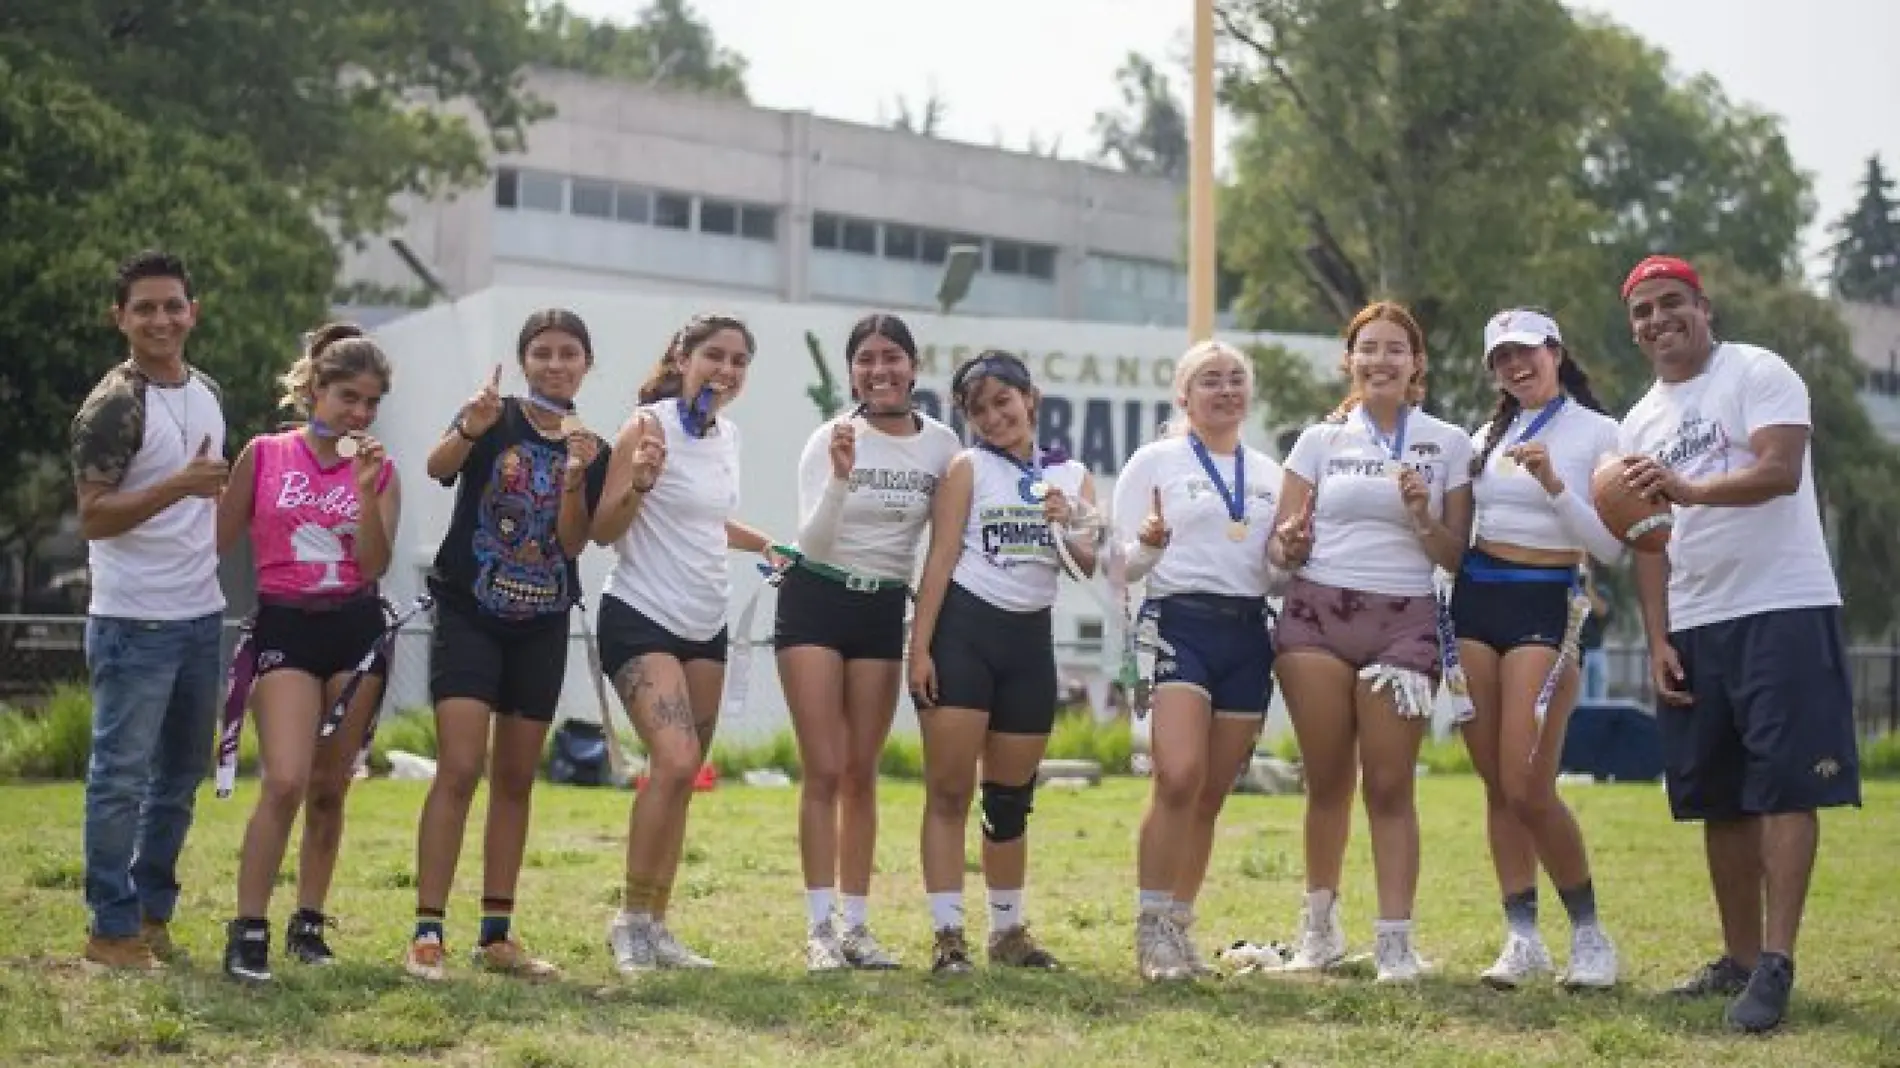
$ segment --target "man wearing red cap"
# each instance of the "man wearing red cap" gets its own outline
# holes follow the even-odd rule
[[[1860,804],[1858,764],[1838,589],[1824,540],[1808,450],[1811,427],[1808,392],[1797,372],[1771,350],[1713,339],[1710,303],[1691,264],[1675,257],[1653,256],[1633,268],[1621,290],[1635,341],[1654,368],[1656,380],[1622,423],[1620,441],[1630,486],[1674,503],[1674,533],[1666,554],[1637,553],[1635,570],[1651,660],[1670,803],[1676,819],[1703,821],[1707,859],[1723,930],[1725,953],[1675,990],[1681,995],[1732,995],[1726,1018],[1737,1029],[1760,1033],[1780,1025],[1794,981],[1793,951],[1818,841],[1817,809]]]

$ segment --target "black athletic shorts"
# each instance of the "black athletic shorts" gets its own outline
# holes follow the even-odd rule
[[[1560,648],[1567,628],[1571,592],[1578,580],[1576,568],[1532,567],[1505,560],[1474,549],[1467,552],[1455,582],[1450,607],[1456,638],[1486,644],[1501,655],[1516,647],[1532,645]]]
[[[988,730],[1001,734],[1047,735],[1052,730],[1056,708],[1057,676],[1053,650],[1051,611],[1044,609],[1024,614],[1000,609],[952,582],[948,589],[931,645],[940,706],[980,709],[989,712]]]
[[[1694,699],[1686,708],[1657,701],[1667,789],[1673,815],[1679,820],[1729,820],[1764,814],[1799,812],[1862,803],[1851,687],[1839,608],[1813,607],[1765,612],[1683,630],[1669,635]]]
[[[723,663],[727,660],[728,632],[724,626],[711,640],[695,642],[677,636],[621,600],[611,596],[603,596],[598,618],[597,634],[602,670],[610,683],[625,665],[636,657],[650,653],[667,653],[683,664],[695,660],[713,660]]]
[[[773,643],[776,650],[817,645],[837,652],[844,660],[903,661],[906,640],[905,617],[908,594],[901,586],[866,593],[852,590],[840,582],[797,565],[785,572],[778,591]]]
[[[296,670],[326,681],[335,676],[351,673],[385,629],[386,619],[380,598],[373,594],[321,607],[264,602],[258,609],[253,624],[252,637],[259,677],[275,670]],[[371,673],[387,677],[388,663],[379,656],[372,662]]]
[[[435,607],[430,653],[432,702],[462,697],[483,702],[499,713],[550,724],[555,716],[565,676],[569,639],[568,613],[522,623],[486,618],[438,600]]]

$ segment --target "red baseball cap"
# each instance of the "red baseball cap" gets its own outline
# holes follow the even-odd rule
[[[1639,284],[1645,281],[1660,278],[1672,279],[1685,283],[1700,294],[1702,286],[1698,273],[1687,261],[1678,257],[1665,255],[1652,255],[1642,260],[1631,270],[1621,288],[1621,298],[1627,302],[1632,290]]]

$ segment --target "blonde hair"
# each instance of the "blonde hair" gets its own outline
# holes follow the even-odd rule
[[[1236,361],[1243,372],[1249,404],[1253,401],[1256,387],[1255,371],[1251,359],[1243,352],[1234,346],[1218,339],[1207,339],[1193,345],[1177,360],[1172,387],[1175,412],[1163,429],[1164,436],[1173,437],[1184,436],[1191,427],[1184,403],[1188,388],[1194,377],[1211,362],[1224,358]]]
[[[1423,333],[1416,319],[1406,307],[1394,301],[1379,301],[1368,305],[1355,316],[1345,331],[1345,348],[1341,358],[1341,371],[1349,383],[1349,391],[1336,409],[1327,417],[1329,421],[1341,421],[1361,402],[1359,387],[1352,374],[1352,354],[1360,333],[1373,322],[1382,320],[1396,323],[1406,335],[1413,352],[1413,372],[1407,384],[1406,403],[1415,406],[1421,404],[1426,396],[1427,355]]]
[[[372,373],[378,378],[385,393],[390,389],[392,376],[391,367],[385,355],[356,323],[332,322],[307,335],[304,351],[279,380],[284,391],[280,399],[281,406],[305,417],[310,415],[315,392],[332,383]]]

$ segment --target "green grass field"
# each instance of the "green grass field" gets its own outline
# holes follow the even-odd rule
[[[373,780],[358,785],[332,907],[342,925],[331,940],[346,963],[317,972],[277,958],[278,983],[256,991],[225,982],[217,968],[241,833],[255,786],[222,803],[205,790],[187,857],[178,933],[195,960],[163,976],[93,978],[76,967],[84,930],[79,835],[82,788],[75,784],[0,786],[0,1064],[382,1065],[877,1064],[1569,1065],[1582,1063],[1772,1065],[1900,1064],[1900,947],[1893,922],[1894,887],[1900,872],[1900,782],[1870,783],[1865,810],[1827,814],[1791,1023],[1778,1038],[1748,1039],[1724,1033],[1719,1002],[1673,1003],[1659,992],[1716,947],[1698,831],[1669,822],[1656,784],[1567,787],[1593,849],[1601,906],[1623,953],[1625,985],[1610,995],[1486,991],[1473,978],[1497,951],[1501,925],[1483,842],[1479,783],[1466,776],[1423,779],[1424,873],[1418,916],[1420,946],[1439,971],[1416,989],[1377,989],[1366,975],[1305,979],[1243,977],[1186,988],[1144,988],[1132,971],[1132,844],[1146,784],[1122,779],[1086,792],[1043,791],[1032,824],[1031,922],[1071,970],[1062,974],[980,974],[962,983],[931,980],[916,850],[921,791],[912,783],[886,783],[872,922],[907,962],[902,973],[806,976],[802,958],[803,907],[789,790],[726,787],[698,798],[672,918],[684,940],[719,960],[719,972],[621,981],[612,974],[601,931],[618,897],[627,794],[542,785],[519,898],[524,938],[567,970],[564,981],[537,987],[473,974],[461,967],[476,921],[480,836],[471,834],[448,921],[455,978],[442,986],[417,985],[396,964],[411,922],[413,835],[424,786]],[[1301,891],[1298,798],[1237,797],[1229,804],[1203,905],[1202,942],[1288,937]],[[1372,899],[1362,827],[1349,860],[1345,908],[1355,948],[1369,947]],[[1544,930],[1562,962],[1568,929],[1548,888]],[[292,902],[286,886],[272,919],[276,938]],[[973,875],[970,913],[984,915]]]

